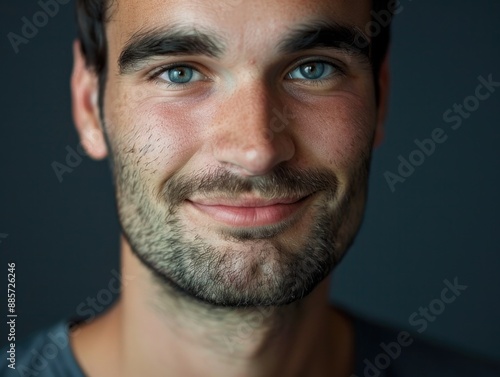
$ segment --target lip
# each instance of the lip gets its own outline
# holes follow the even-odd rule
[[[253,227],[276,224],[285,220],[296,214],[310,196],[310,195],[298,198],[280,198],[269,200],[252,197],[244,197],[235,199],[215,198],[192,199],[187,201],[192,207],[215,220],[234,227]]]

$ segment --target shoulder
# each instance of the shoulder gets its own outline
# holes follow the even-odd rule
[[[375,377],[391,376],[406,377],[445,377],[449,376],[458,377],[480,376],[485,377],[500,377],[500,363],[452,349],[446,347],[425,339],[409,331],[387,326],[351,315],[355,336],[356,361],[355,373],[352,377],[362,377],[366,376]]]
[[[7,358],[2,357],[0,360],[0,377],[16,376],[29,377],[85,377],[74,357],[70,346],[69,335],[69,325],[67,321],[62,321],[37,333],[20,343],[13,346],[10,344],[1,349],[2,355],[7,354]]]

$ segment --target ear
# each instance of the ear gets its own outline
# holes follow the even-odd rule
[[[375,132],[374,143],[374,148],[380,145],[383,139],[384,135],[384,125],[386,117],[388,111],[388,107],[390,87],[390,80],[389,57],[389,52],[388,50],[381,65],[378,78],[379,88],[379,100],[377,108],[377,123]]]
[[[81,50],[80,42],[76,39],[73,44],[74,65],[71,80],[72,106],[73,117],[81,143],[86,152],[91,158],[99,160],[105,158],[108,152],[103,129],[100,121],[98,103],[98,79],[96,74],[86,66],[84,57]]]

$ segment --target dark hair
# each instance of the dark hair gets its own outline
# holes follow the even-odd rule
[[[93,69],[98,76],[99,82],[99,106],[102,114],[102,105],[104,90],[107,74],[107,43],[105,31],[105,25],[108,20],[109,14],[109,10],[112,6],[113,0],[77,0],[76,5],[76,11],[78,35],[81,45],[81,49],[85,59],[87,67]],[[367,25],[365,32],[371,37],[372,50],[371,51],[371,57],[377,94],[378,98],[378,74],[382,63],[387,51],[390,39],[390,27],[392,19],[392,14],[391,3],[393,7],[394,0],[372,0],[372,25]]]

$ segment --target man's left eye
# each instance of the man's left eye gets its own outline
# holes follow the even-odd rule
[[[184,84],[196,81],[200,81],[204,79],[203,75],[195,69],[188,66],[175,66],[164,70],[158,77],[170,83],[177,84]]]
[[[335,74],[338,70],[334,65],[324,62],[309,62],[301,65],[296,68],[286,76],[290,79],[315,80],[319,80],[327,78]]]

